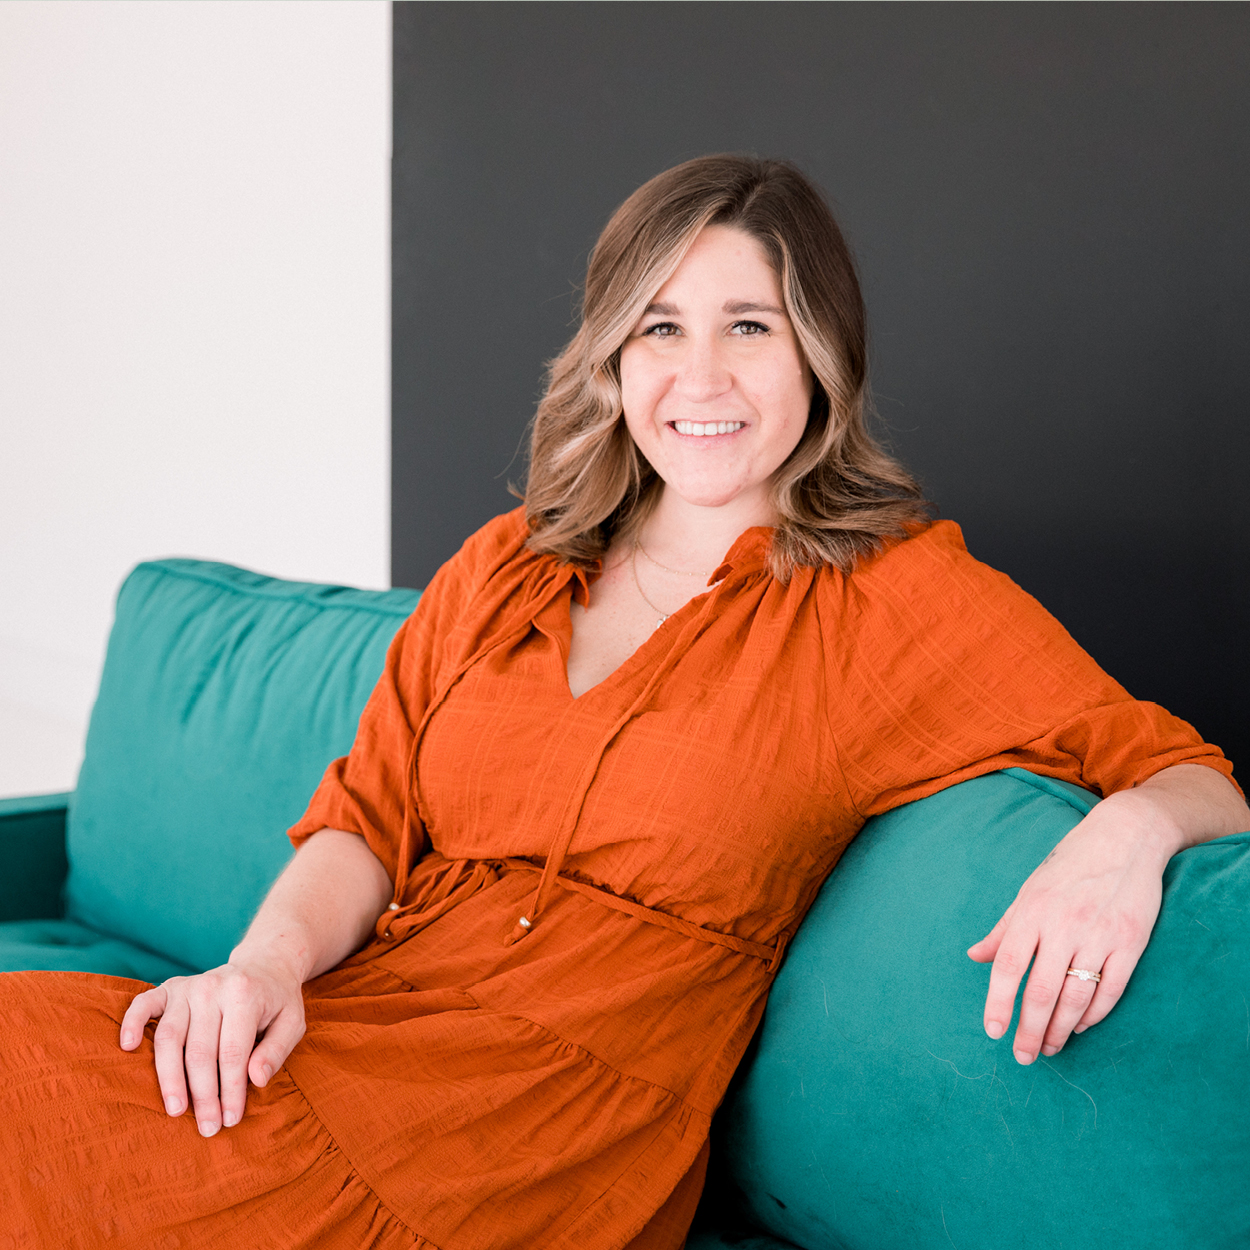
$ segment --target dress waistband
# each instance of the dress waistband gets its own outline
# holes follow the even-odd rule
[[[431,879],[415,900],[404,905],[392,902],[376,923],[377,938],[396,943],[414,935],[464,901],[498,881],[503,873],[521,871],[541,874],[544,868],[525,859],[511,857],[488,860],[449,860]],[[639,920],[686,937],[723,947],[764,961],[770,974],[777,969],[792,934],[784,929],[771,945],[750,941],[648,907],[562,873],[556,873],[553,880],[560,887]],[[504,941],[508,946],[530,933],[535,923],[524,915]]]

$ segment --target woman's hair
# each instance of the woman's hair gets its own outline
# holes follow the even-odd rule
[[[790,163],[729,154],[693,159],[654,177],[631,195],[613,214],[590,256],[579,330],[549,368],[547,387],[533,421],[525,501],[531,547],[586,567],[602,557],[613,537],[633,534],[658,500],[660,479],[632,440],[622,415],[620,350],[655,294],[676,270],[701,230],[710,225],[734,226],[756,239],[779,276],[787,311],[815,381],[805,433],[773,478],[773,501],[778,520],[770,557],[774,573],[785,581],[795,567],[830,563],[846,572],[890,536],[901,536],[928,518],[918,484],[902,465],[877,446],[865,428],[866,332],[863,302],[851,254],[824,199],[800,171]]]

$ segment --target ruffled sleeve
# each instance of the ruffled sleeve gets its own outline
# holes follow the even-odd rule
[[[1231,779],[1231,763],[1186,723],[1155,704],[1138,701],[1106,674],[1036,600],[1005,576],[969,556],[957,525],[944,520],[891,548],[849,576],[826,579],[821,614],[827,636],[832,707],[841,707],[855,733],[839,739],[839,758],[848,788],[861,815],[875,815],[970,777],[1014,766],[1073,782],[1103,795],[1138,784],[1165,767],[1188,762],[1211,767]]]
[[[478,591],[501,561],[524,541],[525,525],[521,508],[494,520],[477,533],[435,574],[412,615],[403,624],[390,644],[383,672],[362,713],[351,753],[330,763],[302,818],[287,833],[297,847],[319,829],[334,828],[362,835],[394,881],[397,871],[400,839],[404,821],[414,735],[445,671],[455,666],[459,655],[458,631]],[[414,849],[418,857],[425,848],[424,830],[415,830]]]

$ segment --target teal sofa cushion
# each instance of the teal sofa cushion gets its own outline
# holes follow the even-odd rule
[[[349,749],[364,702],[381,672],[389,640],[418,601],[416,591],[373,592],[273,579],[219,563],[173,559],[139,565],[122,587],[79,780],[68,809],[66,918],[80,927],[136,945],[180,966],[199,970],[223,962],[291,852],[284,830],[301,815],[328,762]],[[99,966],[73,962],[73,947],[62,946],[68,968]]]
[[[931,1250],[1025,1245],[1031,1250],[1179,1247],[1224,1250],[1250,1245],[1250,880],[1250,834],[1222,838],[1174,856],[1166,872],[1164,904],[1153,938],[1123,999],[1106,1020],[1028,1068],[1014,1063],[1009,1036],[996,1043],[980,1027],[989,967],[972,963],[965,953],[1009,905],[1024,876],[1081,817],[1094,800],[1075,788],[1012,770],[959,785],[869,822],[821,892],[775,983],[754,1054],[718,1118],[717,1166],[727,1171],[753,1225],[799,1246],[875,1250]]]
[[[67,869],[65,846],[65,824],[69,795],[65,792],[0,800],[0,906],[0,930],[3,922],[28,918],[59,917],[63,909],[62,890]]]
[[[96,972],[157,983],[175,975],[186,975],[195,969],[128,941],[107,935],[65,919],[18,920],[0,924],[0,971],[37,970]]]

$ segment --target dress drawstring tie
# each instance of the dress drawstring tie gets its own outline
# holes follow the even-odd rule
[[[419,838],[423,839],[424,818],[421,811],[417,764],[420,746],[433,715],[440,708],[456,685],[469,670],[492,652],[520,641],[531,630],[534,617],[562,591],[570,575],[551,578],[535,603],[506,624],[498,633],[476,649],[455,668],[436,691],[414,732],[405,769],[404,812],[392,902],[387,912],[408,911],[404,899],[410,874],[417,857]],[[382,921],[392,918],[385,912],[378,922],[377,931],[380,935],[386,927]]]
[[[416,898],[404,905],[392,902],[378,919],[375,929],[378,939],[398,941],[413,935],[500,878],[495,862],[463,859],[447,861],[426,883]]]
[[[717,585],[697,616],[676,635],[667,653],[640,691],[603,737],[588,760],[570,796],[548,854],[539,884],[530,906],[518,921],[508,941],[515,941],[530,932],[556,887],[556,881],[567,855],[588,795],[605,753],[624,727],[640,712],[678,656],[683,655],[690,644],[710,619],[723,582]]]
[[[778,968],[791,934],[785,930],[770,944],[758,943],[700,925],[649,907],[562,873],[590,789],[605,753],[627,723],[640,713],[666,673],[711,620],[724,582],[718,582],[699,613],[678,632],[669,650],[628,708],[616,719],[591,756],[571,792],[543,866],[525,859],[453,860],[435,872],[414,899],[405,900],[416,851],[417,827],[423,827],[416,770],[419,747],[431,718],[464,674],[495,650],[519,642],[532,628],[535,618],[567,586],[568,576],[553,578],[537,601],[456,667],[431,700],[413,736],[406,769],[408,781],[393,900],[376,922],[375,932],[380,940],[397,942],[416,933],[500,878],[504,872],[524,871],[541,873],[535,894],[504,941],[509,946],[530,933],[557,889],[576,892],[612,909],[681,935],[764,960],[770,974]],[[723,565],[716,573],[729,572]]]
[[[562,873],[591,786],[607,750],[628,722],[640,713],[666,674],[712,619],[725,581],[718,581],[698,614],[677,633],[666,655],[624,713],[618,717],[592,754],[572,791],[542,870],[535,894],[504,942],[510,945],[531,933],[557,888],[572,890],[643,921],[695,939],[722,946],[766,961],[770,973],[777,968],[791,935],[783,931],[772,944],[757,943],[689,922],[614,894]],[[507,863],[537,871],[537,866],[523,860]],[[730,571],[723,565],[713,576]]]
[[[759,943],[688,921],[674,915],[651,908],[566,874],[559,873],[552,876],[553,887],[577,893],[611,909],[685,937],[723,947],[762,960],[771,974],[779,965],[792,935],[789,930],[783,931],[771,944]],[[524,870],[539,872],[538,866],[525,860],[497,861],[497,866],[501,871]],[[511,945],[533,927],[518,923],[517,927],[504,941]]]
[[[392,903],[376,922],[376,937],[394,945],[414,935],[510,872],[544,873],[545,869],[527,859],[511,857],[493,860],[449,860],[438,867],[413,900],[402,906]],[[755,942],[697,924],[641,904],[563,873],[554,875],[555,887],[580,895],[633,918],[680,935],[762,960],[771,974],[779,964],[791,934],[785,930],[770,944]],[[527,931],[525,926],[520,926],[504,940],[509,946]]]

